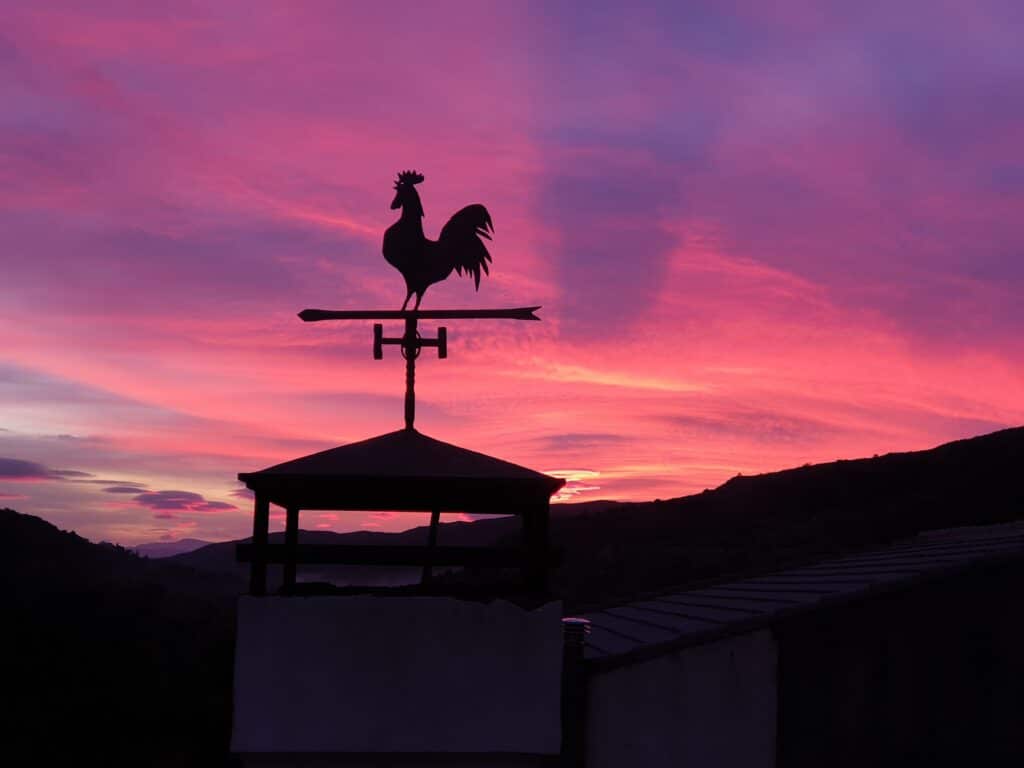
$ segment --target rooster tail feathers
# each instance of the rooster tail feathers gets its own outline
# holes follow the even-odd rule
[[[483,205],[474,204],[465,207],[454,214],[442,229],[439,236],[438,245],[450,258],[454,268],[459,275],[472,275],[477,291],[480,283],[481,271],[489,275],[488,263],[493,261],[483,240],[491,240],[494,232],[493,223],[489,213]]]

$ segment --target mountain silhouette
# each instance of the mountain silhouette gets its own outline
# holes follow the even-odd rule
[[[177,540],[149,542],[133,546],[130,549],[139,555],[155,559],[169,557],[191,551],[206,546],[212,542],[198,539],[186,538]]]
[[[552,588],[572,611],[630,601],[641,595],[690,583],[766,571],[883,545],[925,530],[1003,522],[1024,518],[1024,488],[1019,479],[1024,456],[1024,428],[1018,427],[942,445],[934,449],[812,465],[754,476],[737,476],[714,490],[680,498],[618,506],[577,515],[553,514],[551,525],[552,544],[562,550],[561,566],[552,574]]]
[[[223,761],[227,753],[230,711],[235,596],[244,589],[241,580],[204,574],[178,564],[148,560],[115,545],[93,543],[38,518],[0,508],[0,580],[6,607],[0,669],[9,706],[2,728],[7,754],[31,754],[36,762],[49,765],[57,754],[101,757],[106,764],[185,765]]]

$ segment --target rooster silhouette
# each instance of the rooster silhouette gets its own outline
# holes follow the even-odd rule
[[[407,288],[407,294],[402,306],[404,311],[412,295],[417,295],[413,310],[418,309],[424,293],[430,285],[443,281],[455,270],[460,276],[464,273],[473,276],[477,291],[482,271],[489,275],[488,263],[492,260],[482,238],[490,240],[494,230],[490,215],[482,204],[474,204],[464,207],[453,215],[441,230],[438,241],[425,238],[422,223],[424,211],[415,186],[424,181],[424,176],[414,171],[399,172],[395,186],[396,193],[390,209],[402,208],[400,219],[386,230],[383,241],[383,257],[403,275]]]

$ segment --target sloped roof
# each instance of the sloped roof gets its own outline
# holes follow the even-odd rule
[[[555,481],[555,479],[536,471],[429,437],[413,429],[403,429],[361,441],[347,444],[276,465],[252,474],[269,475],[413,477],[446,477],[498,479],[531,479],[541,481]]]
[[[276,497],[292,496],[291,502],[311,508],[313,500],[320,509],[430,508],[417,503],[440,503],[441,508],[452,509],[457,499],[463,499],[459,506],[473,506],[479,503],[503,505],[502,493],[512,493],[515,497],[547,498],[564,484],[563,480],[499,459],[432,438],[412,429],[404,429],[302,457],[255,472],[238,474],[239,479],[253,490],[267,492],[275,503],[281,503]],[[353,506],[358,499],[369,499],[372,506]]]
[[[870,593],[899,588],[991,559],[1024,557],[1024,522],[968,527],[927,532],[888,547],[760,576],[663,595],[583,615],[592,623],[585,650],[586,657],[599,665],[613,666],[633,658],[641,658],[770,625],[782,618],[824,606],[857,599]]]

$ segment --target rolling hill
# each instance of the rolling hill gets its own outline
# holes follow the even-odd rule
[[[768,570],[881,545],[925,530],[1002,522],[1024,518],[1024,485],[1020,480],[1024,454],[1024,428],[1013,428],[920,451],[814,465],[748,477],[736,476],[718,488],[687,497],[628,505],[576,515],[555,515],[552,521],[552,538],[563,554],[562,564],[553,576],[553,589],[573,610],[630,601],[640,594],[691,583]]]
[[[135,553],[148,558],[156,559],[168,557],[192,551],[208,545],[213,542],[197,539],[186,538],[172,541],[157,541],[140,544],[130,548]]]
[[[243,589],[241,581],[197,572],[181,565],[144,559],[121,547],[93,543],[38,518],[0,508],[0,586],[5,596],[5,620],[0,667],[8,707],[2,727],[6,753],[32,755],[35,763],[50,764],[54,755],[101,756],[106,764],[189,765],[225,760],[229,727],[235,596]]]

